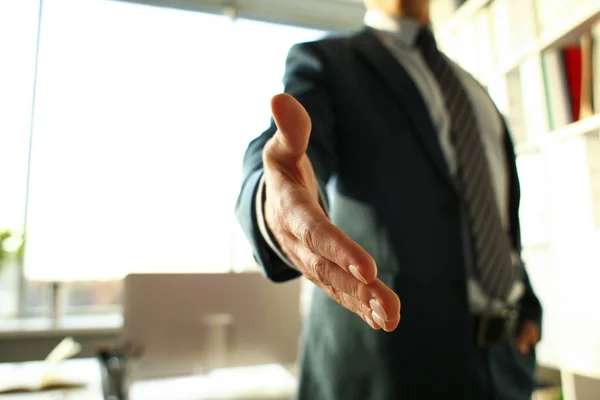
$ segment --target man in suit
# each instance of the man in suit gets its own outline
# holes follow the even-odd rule
[[[249,144],[244,160],[244,179],[235,212],[267,277],[277,283],[303,276],[316,285],[304,330],[299,379],[299,398],[309,400],[467,399],[482,400],[525,400],[531,397],[535,364],[534,348],[540,337],[541,309],[522,263],[518,211],[520,193],[513,147],[507,127],[488,94],[473,78],[439,51],[429,26],[428,0],[367,0],[366,28],[354,35],[295,45],[289,52],[284,79],[285,93],[272,98],[273,126]]]

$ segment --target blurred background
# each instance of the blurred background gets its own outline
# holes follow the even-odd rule
[[[124,278],[130,274],[199,273],[231,275],[258,272],[249,248],[232,214],[241,179],[241,161],[248,142],[269,126],[269,98],[281,91],[285,57],[292,44],[361,28],[364,9],[361,0],[42,0],[3,0],[0,9],[0,364],[41,360],[66,336],[73,336],[82,347],[77,358],[93,357],[97,343],[116,340],[124,324]],[[532,282],[544,306],[544,339],[537,349],[541,380],[562,388],[567,399],[600,399],[600,113],[600,0],[431,0],[434,28],[442,49],[487,86],[498,107],[508,117],[516,144],[523,196],[521,211],[525,259]],[[187,298],[190,305],[202,299]]]

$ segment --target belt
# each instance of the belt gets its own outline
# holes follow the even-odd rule
[[[515,335],[518,318],[518,313],[514,310],[505,309],[505,310],[490,311],[473,316],[474,335],[476,343],[479,347],[489,347],[497,343],[513,337]]]

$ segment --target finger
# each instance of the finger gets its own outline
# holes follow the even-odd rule
[[[395,314],[393,318],[387,321],[386,320],[382,326],[382,328],[387,332],[391,332],[395,330],[398,326],[401,318],[401,314]],[[376,321],[375,317],[374,320]]]
[[[313,253],[323,257],[337,265],[363,283],[368,284],[375,281],[377,274],[377,266],[372,256],[331,222],[324,213],[321,207],[312,200],[309,193],[305,191],[297,191],[289,194],[287,202],[282,205],[282,212],[286,217],[287,229],[307,248]]]
[[[283,93],[272,98],[271,103],[272,114],[278,129],[273,138],[270,149],[271,156],[276,157],[280,160],[286,159],[290,161],[298,161],[307,150],[311,129],[311,121],[307,112],[301,104],[294,98],[291,95]]]
[[[375,322],[374,321],[371,315],[371,311],[368,307],[361,303],[356,299],[344,293],[340,293],[340,295],[343,299],[344,307],[350,310],[359,310],[354,312],[359,315],[372,329],[377,330],[381,329],[380,325]]]
[[[361,314],[360,317],[374,330],[381,330],[381,327],[374,322],[372,318],[367,315],[369,314]]]
[[[391,321],[390,328],[395,330],[401,307],[400,300],[395,292],[385,285],[381,280],[377,279],[370,284],[365,284],[357,280],[348,273],[332,262],[321,256],[314,254],[300,242],[296,242],[292,251],[306,270],[305,274],[339,303],[346,307],[343,294],[351,297],[370,310],[370,316],[379,325],[386,328]],[[360,310],[350,309],[355,312]]]

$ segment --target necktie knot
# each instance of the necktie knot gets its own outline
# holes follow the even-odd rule
[[[437,45],[435,37],[433,33],[429,27],[424,26],[420,28],[419,32],[417,35],[415,43],[415,47],[421,51],[425,55],[429,54],[433,51],[437,51]]]

